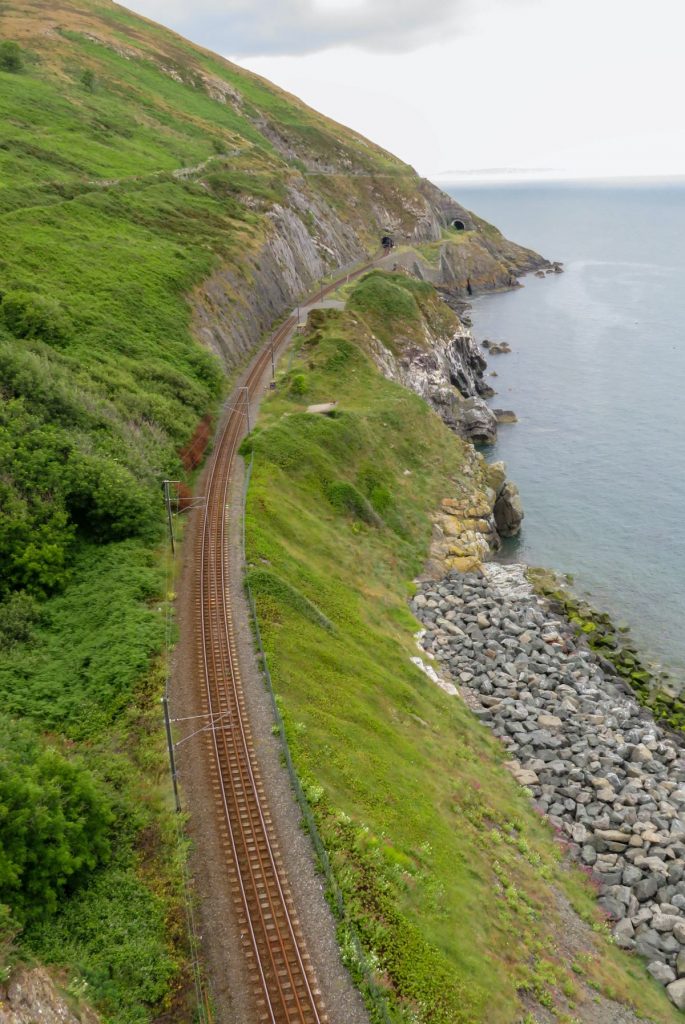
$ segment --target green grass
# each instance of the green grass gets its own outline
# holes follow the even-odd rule
[[[376,270],[364,276],[350,291],[347,300],[347,308],[352,312],[361,314],[367,324],[391,351],[397,352],[399,338],[424,346],[428,344],[425,327],[437,333],[447,332],[456,325],[456,319],[447,306],[440,301],[432,285],[400,273],[395,274]]]
[[[313,331],[301,341],[289,373],[280,376],[276,393],[264,403],[259,425],[243,449],[255,453],[247,507],[247,553],[251,576],[269,582],[255,588],[258,618],[293,757],[354,922],[379,985],[386,991],[392,1020],[430,1024],[500,1024],[521,1020],[523,997],[570,1014],[577,978],[563,950],[551,885],[560,886],[586,920],[595,923],[594,896],[579,871],[565,869],[550,831],[531,809],[528,798],[501,766],[504,751],[458,700],[449,698],[412,665],[416,624],[405,603],[427,553],[431,532],[430,513],[461,476],[464,448],[420,399],[381,377],[364,352],[370,337],[356,315],[332,311],[315,316]],[[589,981],[662,1023],[678,1016],[641,966],[611,946],[598,926],[586,971]],[[332,417],[306,415],[305,405],[335,399],[339,403]],[[342,951],[355,976],[359,974],[345,928],[341,925]],[[330,500],[334,483],[367,502]],[[294,394],[289,383],[299,374],[306,376],[306,395]]]
[[[84,875],[37,931],[18,937],[19,954],[42,956],[72,977],[75,992],[86,978],[89,997],[109,1024],[188,1019],[193,1014],[180,994],[188,952],[177,918],[180,904],[178,846],[168,832],[167,781],[160,723],[164,519],[159,481],[185,477],[180,453],[202,418],[215,412],[228,381],[217,360],[193,338],[190,296],[210,274],[222,270],[234,297],[214,313],[231,315],[252,284],[263,244],[275,226],[270,214],[297,187],[305,231],[314,232],[318,212],[326,205],[369,251],[378,247],[380,205],[407,234],[414,230],[420,181],[405,164],[267,83],[106,0],[31,0],[0,9],[0,39],[20,44],[4,48],[0,80],[0,226],[0,562],[0,693],[4,709],[68,757],[82,757],[118,805],[111,863]],[[430,527],[411,504],[395,502],[390,479],[361,459],[354,481],[338,473],[335,461],[324,464],[318,494],[323,507],[358,532],[392,530],[400,557],[420,563],[418,537]],[[254,582],[262,601],[284,602],[311,627],[336,636],[330,587],[324,604],[300,593],[299,585],[262,565]],[[339,349],[331,355],[330,380],[342,394],[357,374],[354,354]],[[397,317],[432,306],[428,293],[403,282],[392,294],[401,296]],[[397,453],[419,480],[428,480],[421,463],[422,440],[416,437]],[[383,413],[399,435],[406,406]],[[367,284],[365,319],[379,316]],[[304,366],[302,400],[317,382]],[[0,923],[12,891],[0,885]],[[308,173],[322,167],[344,172],[328,177]],[[172,172],[202,165],[185,180]],[[321,444],[312,435],[310,454]]]
[[[443,228],[442,233],[442,238],[438,241],[420,244],[414,248],[432,267],[438,267],[440,256],[447,242],[451,246],[469,245],[474,236],[475,232],[470,230],[457,230],[453,228]]]

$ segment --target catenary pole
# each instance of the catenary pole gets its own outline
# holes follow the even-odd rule
[[[166,507],[169,533],[172,552],[175,554],[175,543],[173,527],[173,521],[171,505],[170,490],[170,481],[165,479],[163,483],[164,489],[164,498]]]
[[[160,699],[163,706],[166,733],[171,773],[175,804],[176,812],[180,812],[181,808],[177,782],[177,774],[170,720],[168,706],[168,698],[164,696]]]

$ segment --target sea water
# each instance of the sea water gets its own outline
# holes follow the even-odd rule
[[[500,426],[498,442],[485,452],[489,460],[503,459],[521,493],[526,516],[520,536],[508,545],[504,556],[574,574],[576,589],[630,627],[634,639],[645,652],[665,664],[685,686],[685,185],[555,184],[447,188],[460,202],[500,228],[510,238],[564,264],[565,273],[540,279],[527,275],[522,289],[474,299],[472,313],[475,338],[509,342],[513,353],[489,357],[488,380],[498,393],[491,405],[516,411],[519,423]]]

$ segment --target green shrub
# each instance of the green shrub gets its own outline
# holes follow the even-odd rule
[[[10,595],[8,599],[0,606],[0,651],[7,649],[17,643],[24,643],[30,640],[34,625],[40,620],[40,608],[34,597],[24,591],[20,591]]]
[[[69,462],[66,498],[67,507],[74,522],[94,538],[103,541],[148,534],[158,526],[159,499],[155,504],[153,493],[141,486],[128,469],[112,458],[78,452],[73,454]]]
[[[335,481],[325,485],[325,493],[332,505],[339,511],[345,512],[362,521],[375,526],[381,525],[381,520],[369,502],[353,485],[345,481]]]
[[[2,303],[2,312],[5,323],[9,329],[18,338],[37,338],[50,344],[59,346],[65,343],[74,328],[69,317],[56,299],[31,292],[19,291],[10,291],[5,294]]]
[[[108,834],[113,817],[107,797],[88,771],[78,761],[71,762],[55,749],[45,746],[25,728],[3,715],[0,719],[0,902],[10,907],[14,917],[21,922],[45,916],[54,912],[63,893],[72,888],[99,864],[107,860],[110,850]]]
[[[297,396],[303,395],[307,389],[307,382],[305,374],[301,373],[295,375],[292,380],[290,386],[290,393]]]
[[[106,1013],[106,1020],[112,1024],[148,1024],[152,1019],[161,1019],[149,1010],[168,995],[169,985],[178,968],[166,940],[165,904],[130,871],[112,867],[102,872],[67,902],[59,915],[45,926],[31,928],[26,936],[32,952],[46,962],[60,965],[66,963],[77,964],[91,991]]]
[[[16,73],[22,70],[24,63],[22,50],[16,42],[9,40],[3,40],[0,44],[0,69],[7,72]]]

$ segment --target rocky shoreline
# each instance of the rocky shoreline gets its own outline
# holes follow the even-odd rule
[[[589,647],[585,635],[534,591],[524,566],[486,563],[479,572],[451,571],[441,579],[421,582],[411,608],[424,627],[417,637],[421,650],[438,664],[416,662],[449,693],[459,692],[474,713],[499,737],[511,756],[508,766],[517,781],[528,788],[535,805],[564,838],[570,855],[590,873],[598,890],[599,903],[611,925],[617,945],[647,958],[649,973],[665,987],[674,1005],[685,1010],[685,760],[679,735],[660,727],[649,710],[640,705],[625,682]]]

